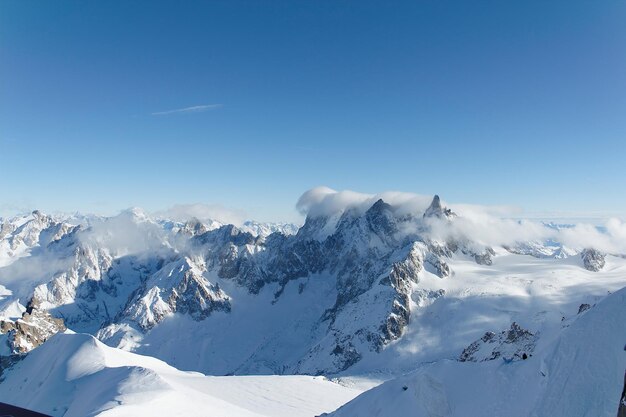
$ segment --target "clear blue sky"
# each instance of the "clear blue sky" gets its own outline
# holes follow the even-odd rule
[[[131,205],[156,210],[178,203],[218,203],[246,210],[253,217],[265,220],[295,218],[294,204],[302,191],[317,185],[368,192],[396,190],[439,195],[452,202],[518,205],[531,211],[626,212],[626,1],[412,1],[408,2],[330,1],[171,1],[4,1],[0,3],[0,213],[30,209],[111,213]],[[219,105],[199,111],[162,112],[204,105]]]

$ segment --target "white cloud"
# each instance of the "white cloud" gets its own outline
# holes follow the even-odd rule
[[[344,211],[347,209],[355,209],[364,212],[379,199],[383,199],[386,202],[396,207],[400,214],[425,210],[432,200],[432,196],[427,196],[410,193],[390,191],[378,194],[368,194],[360,193],[348,190],[340,191],[336,191],[328,187],[320,186],[307,191],[298,200],[296,207],[301,214],[314,216],[331,215],[335,213]]]
[[[449,204],[448,206],[460,216],[451,222],[432,217],[425,221],[433,238],[442,239],[465,239],[489,246],[511,245],[518,242],[554,240],[574,249],[580,250],[587,247],[592,247],[609,253],[626,253],[626,222],[613,218],[605,222],[603,231],[595,225],[583,222],[574,224],[570,227],[558,229],[551,228],[539,221],[528,219],[513,219],[521,213],[520,208],[505,206],[486,206],[463,204]],[[385,192],[377,194],[364,194],[348,190],[336,191],[327,187],[316,187],[304,193],[298,201],[296,207],[303,214],[313,216],[330,216],[352,208],[363,213],[380,198],[394,207],[397,216],[413,214],[414,221],[405,223],[402,233],[411,233],[417,230],[415,220],[420,221],[422,215],[434,197],[409,193],[393,192]]]
[[[153,253],[165,248],[163,244],[165,240],[163,230],[149,219],[142,209],[134,208],[120,212],[117,216],[91,219],[88,229],[79,235],[82,242],[89,245],[94,244],[108,248],[118,255],[132,255],[144,253]]]
[[[154,112],[150,114],[153,116],[161,116],[174,114],[189,113],[197,113],[215,109],[220,108],[224,105],[221,104],[208,104],[204,105],[200,105],[183,108],[176,109],[164,111]]]
[[[219,204],[205,204],[198,203],[194,204],[181,204],[175,205],[164,211],[155,213],[156,216],[183,222],[193,218],[205,221],[208,220],[215,220],[221,223],[228,224],[233,224],[239,227],[246,219],[246,213],[242,210],[233,208],[229,208]]]

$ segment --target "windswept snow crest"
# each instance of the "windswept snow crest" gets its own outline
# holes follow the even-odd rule
[[[339,385],[321,377],[292,376],[242,377],[211,377],[193,372],[182,372],[159,360],[108,347],[89,335],[67,332],[58,334],[43,345],[29,353],[4,373],[0,385],[0,398],[15,405],[57,417],[165,415],[172,416],[269,417],[309,417],[333,409],[358,395],[360,391]]]

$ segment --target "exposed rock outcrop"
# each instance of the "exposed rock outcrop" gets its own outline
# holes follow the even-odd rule
[[[127,308],[120,315],[135,322],[144,330],[149,330],[161,321],[167,316],[177,312],[190,315],[194,320],[202,320],[214,311],[230,311],[230,298],[215,284],[210,283],[202,274],[204,270],[188,258],[182,258],[164,266],[146,281],[145,285],[129,303]]]
[[[62,319],[52,317],[49,313],[36,307],[31,302],[21,318],[15,321],[3,320],[0,321],[0,333],[8,335],[7,341],[13,354],[18,354],[25,353],[35,348],[43,343],[53,335],[66,330],[65,326]]]
[[[487,332],[478,340],[474,342],[464,349],[459,358],[461,362],[467,361],[480,362],[502,358],[506,361],[524,360],[532,356],[536,344],[537,336],[529,331],[520,327],[517,323],[513,322],[510,328],[498,334],[491,332]]]
[[[588,248],[581,251],[581,256],[585,269],[593,272],[597,272],[604,268],[605,264],[605,259],[606,255],[598,250],[592,248]]]

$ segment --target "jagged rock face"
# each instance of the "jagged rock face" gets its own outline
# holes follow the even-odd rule
[[[593,272],[597,272],[604,268],[605,264],[605,257],[606,255],[599,251],[591,248],[587,248],[589,249],[585,249],[581,252],[581,256],[585,269]]]
[[[0,254],[10,258],[16,258],[37,246],[45,246],[59,239],[71,231],[74,226],[49,216],[45,215],[38,211],[34,211],[29,215],[20,217],[15,219],[3,221],[0,225]],[[2,260],[2,256],[0,256],[0,261]]]
[[[12,354],[5,356],[0,356],[0,383],[4,382],[5,377],[4,373],[9,370],[18,362],[23,359],[27,355],[21,354]]]
[[[204,269],[203,263],[199,266],[190,259],[169,251],[153,254],[149,257],[139,256],[115,257],[105,250],[79,246],[73,252],[71,266],[48,283],[36,288],[33,299],[52,311],[66,318],[67,323],[77,330],[93,332],[110,323],[133,322],[146,332],[166,317],[175,313],[187,314],[199,321],[214,311],[230,311],[229,297],[215,284],[211,284],[203,275]]]
[[[107,249],[76,241],[64,248],[69,252],[68,256],[60,258],[65,266],[62,270],[54,274],[50,282],[38,286],[33,293],[33,301],[57,315],[65,318],[67,324],[75,330],[91,332],[96,330],[104,323],[112,321],[128,300],[129,294],[137,290],[150,274],[155,273],[163,263],[163,259],[158,255],[153,257],[119,256]]]
[[[413,289],[411,283],[417,284],[419,281],[418,275],[424,267],[424,259],[425,245],[418,243],[414,243],[411,247],[405,259],[392,264],[391,272],[388,277],[382,280],[381,285],[389,284],[396,292],[392,305],[392,310],[385,323],[381,326],[382,336],[380,341],[384,344],[396,339],[400,338],[405,327],[409,324],[410,314],[410,297]],[[378,346],[379,351],[382,346],[382,344]]]
[[[385,345],[401,336],[410,319],[411,292],[419,281],[419,275],[425,268],[441,277],[448,277],[451,272],[444,258],[453,254],[447,245],[425,240],[416,235],[407,237],[399,233],[403,221],[421,221],[410,217],[399,218],[394,213],[392,207],[380,199],[362,215],[352,210],[347,211],[337,220],[333,233],[319,232],[328,229],[329,218],[308,218],[298,235],[281,243],[279,251],[285,253],[285,259],[291,259],[299,267],[291,269],[296,273],[287,275],[282,273],[280,264],[269,264],[280,268],[276,271],[266,269],[264,276],[271,277],[279,276],[283,279],[293,279],[306,275],[311,271],[329,271],[337,277],[337,297],[334,306],[323,314],[322,323],[327,323],[332,342],[327,341],[314,347],[296,369],[301,372],[316,373],[323,371],[339,371],[352,364],[367,350],[381,351]],[[368,315],[368,321],[358,325],[346,323],[355,315],[354,305],[366,305],[371,298],[376,298],[377,307]],[[311,358],[330,354],[334,359],[335,369],[317,369]],[[326,236],[321,242],[318,236]]]
[[[444,278],[452,272],[444,259],[453,253],[446,243],[426,242],[416,235],[408,237],[399,233],[401,222],[422,220],[404,216],[400,218],[395,215],[393,207],[379,199],[364,214],[349,209],[336,219],[325,217],[309,217],[296,235],[272,234],[263,239],[229,225],[193,237],[194,253],[204,260],[207,273],[215,272],[221,279],[232,280],[255,294],[269,284],[278,284],[279,288],[274,297],[279,298],[288,282],[324,272],[336,277],[336,298],[333,306],[321,316],[317,327],[329,336],[322,343],[314,345],[296,367],[295,372],[315,373],[339,371],[350,366],[361,358],[364,351],[378,351],[391,341],[399,338],[410,319],[411,292],[419,281],[419,274],[426,268]],[[151,309],[143,307],[140,313],[124,313],[127,318],[151,317],[141,328],[149,328],[157,322],[159,317],[172,313],[166,297],[158,297],[153,289],[147,302],[132,301],[130,305],[153,305],[154,317],[147,313]],[[353,323],[354,309],[361,309],[371,300],[375,300],[374,311],[363,322]],[[332,357],[333,369],[317,369],[315,358],[321,355]],[[228,310],[229,306],[226,294],[212,297],[216,309]]]
[[[471,253],[474,258],[477,264],[484,265],[492,265],[493,260],[492,259],[494,255],[495,257],[495,251],[491,248],[487,248],[481,253]]]
[[[189,236],[196,236],[205,233],[210,230],[205,224],[194,218],[186,222],[181,229],[178,231]]]
[[[366,213],[366,219],[370,230],[384,243],[388,245],[393,245],[395,242],[395,236],[398,231],[398,227],[397,222],[392,212],[392,207],[381,199],[379,199]]]
[[[506,361],[524,360],[532,356],[537,340],[537,336],[529,331],[520,327],[517,323],[513,322],[510,329],[503,331],[498,334],[492,332],[488,332],[480,339],[474,342],[464,349],[459,358],[461,362],[467,361],[480,362],[502,358]]]
[[[189,315],[196,320],[201,320],[207,317],[213,311],[230,311],[230,298],[215,284],[211,284],[202,274],[202,268],[194,263],[188,258],[183,258],[172,262],[162,268],[148,279],[144,286],[131,301],[121,316],[134,321],[144,330],[149,330],[161,321],[167,316],[177,312]]]
[[[9,335],[7,340],[10,349],[13,354],[25,353],[40,345],[53,335],[66,329],[62,319],[52,317],[48,312],[30,306],[20,319],[14,321],[0,320],[0,333]]]
[[[261,223],[254,221],[245,221],[241,227],[242,231],[247,232],[253,235],[259,237],[264,238],[274,233],[278,233],[287,236],[294,235],[298,232],[298,228],[295,224],[287,223]]]
[[[429,269],[435,274],[442,278],[446,278],[446,277],[450,276],[451,272],[449,265],[440,257],[437,256],[430,253],[426,256],[426,261]]]

